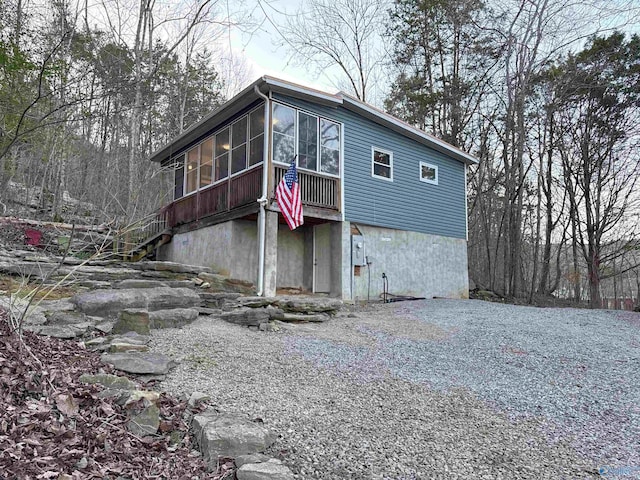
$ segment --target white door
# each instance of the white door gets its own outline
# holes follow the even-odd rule
[[[330,223],[314,226],[314,292],[321,293],[329,293],[331,289],[330,281],[331,281],[331,260],[330,255],[331,251],[330,238]]]

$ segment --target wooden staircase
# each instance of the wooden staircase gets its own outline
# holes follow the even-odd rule
[[[128,226],[116,234],[113,241],[113,251],[115,255],[123,260],[135,262],[144,258],[154,253],[160,246],[170,242],[172,237],[172,230],[168,227],[166,211],[160,210]]]

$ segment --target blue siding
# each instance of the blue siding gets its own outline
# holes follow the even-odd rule
[[[464,164],[342,107],[333,108],[275,94],[273,98],[344,123],[344,169],[345,185],[344,189],[345,219],[352,222],[459,238],[466,238]],[[371,176],[371,147],[375,147],[393,152],[393,182]],[[419,166],[421,161],[438,165],[438,186],[420,181]]]

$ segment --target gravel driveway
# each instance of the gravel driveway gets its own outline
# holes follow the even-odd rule
[[[185,329],[155,330],[152,347],[182,360],[161,387],[175,393],[208,392],[222,411],[248,413],[282,435],[269,453],[282,459],[302,479],[562,479],[605,477],[640,479],[640,314],[618,312],[524,307],[468,300],[429,300],[373,306],[344,312],[327,323],[294,325],[275,333],[258,332],[204,317]]]

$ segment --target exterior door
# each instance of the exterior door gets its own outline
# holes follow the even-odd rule
[[[331,260],[330,255],[331,251],[330,238],[330,223],[314,226],[314,292],[319,293],[329,293],[331,289]]]

